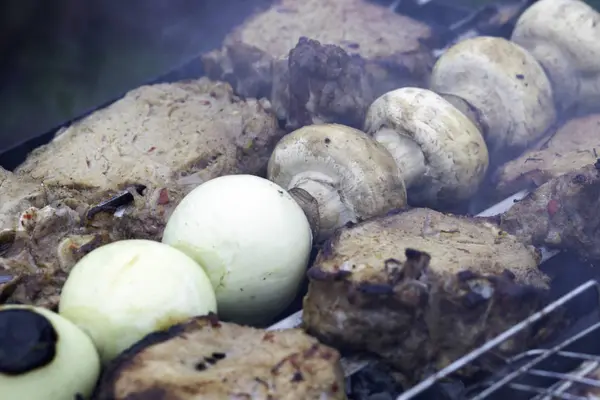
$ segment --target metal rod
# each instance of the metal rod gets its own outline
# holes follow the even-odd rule
[[[447,377],[496,347],[504,342],[508,339],[557,309],[569,301],[588,290],[594,287],[600,293],[599,285],[596,281],[590,280],[534,314],[518,324],[514,326],[465,356],[449,365],[400,395],[396,400],[407,400],[431,387],[438,381]],[[600,322],[574,336],[560,345],[548,351],[541,353],[534,361],[529,363],[510,374],[483,392],[483,394],[487,395],[492,393],[505,384],[524,372],[540,361],[561,350],[581,337],[586,335],[589,331],[597,328],[600,324]],[[479,399],[483,398],[482,393],[473,399]]]

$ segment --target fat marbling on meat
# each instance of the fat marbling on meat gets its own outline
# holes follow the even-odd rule
[[[323,246],[308,273],[310,284],[304,303],[303,323],[307,331],[327,343],[374,353],[397,368],[413,384],[431,371],[442,368],[533,313],[543,305],[547,298],[548,277],[539,270],[540,253],[531,246],[527,246],[485,219],[461,217],[421,208],[416,208],[367,221],[341,230]],[[522,350],[535,338],[532,332],[525,333],[502,346],[499,350],[505,354]]]
[[[242,100],[233,95],[231,87],[225,83],[202,78],[197,80],[143,86],[128,93],[121,99],[73,124],[59,133],[52,142],[33,151],[22,165],[15,170],[16,174],[40,181],[48,187],[66,187],[75,189],[91,203],[97,202],[133,185],[145,185],[144,196],[134,194],[134,205],[128,208],[121,218],[115,218],[114,224],[119,236],[160,240],[168,216],[184,195],[203,182],[222,175],[240,173],[263,174],[272,148],[280,137],[278,124],[268,101],[251,99]]]
[[[108,366],[100,380],[92,400],[167,399],[224,399],[341,400],[346,399],[343,375],[340,364],[340,356],[337,351],[322,344],[299,329],[276,331],[268,331],[219,321],[214,314],[204,317],[198,317],[165,331],[151,334],[124,352]]]

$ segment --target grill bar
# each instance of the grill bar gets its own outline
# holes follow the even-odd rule
[[[525,352],[506,360],[507,366],[515,365],[520,361],[533,357],[533,359],[493,382],[484,390],[467,399],[474,400],[485,399],[503,388],[509,387],[514,390],[536,394],[535,400],[566,399],[572,400],[589,398],[570,394],[565,392],[575,384],[581,384],[600,388],[600,381],[584,377],[600,366],[600,356],[577,352],[563,351],[569,346],[588,335],[600,333],[600,322],[597,322],[548,349],[538,349]],[[567,303],[591,291],[595,291],[600,299],[600,284],[594,280],[590,280],[503,333],[405,392],[396,400],[409,400],[429,389],[435,384],[448,377],[498,346],[510,338],[543,318],[556,311]],[[578,371],[564,374],[546,370],[539,367],[539,363],[553,356],[581,360],[584,364]],[[541,387],[511,382],[526,375],[532,375],[559,379],[558,383],[549,387]]]

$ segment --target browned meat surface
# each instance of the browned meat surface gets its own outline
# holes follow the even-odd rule
[[[340,47],[333,45],[323,45],[316,41],[302,37],[290,52],[288,57],[273,64],[273,80],[272,103],[279,119],[286,121],[286,129],[293,130],[306,125],[335,122],[361,129],[369,106],[375,98],[371,80],[366,72],[364,61],[356,56],[351,56]]]
[[[547,292],[548,278],[538,268],[540,257],[536,250],[520,243],[517,238],[504,232],[485,220],[454,216],[427,209],[412,210],[371,220],[340,231],[320,252],[309,272],[310,286],[304,301],[304,324],[308,331],[327,343],[373,352],[389,362],[405,375],[410,384],[421,378],[430,370],[442,368],[531,314],[542,306]],[[524,349],[532,335],[526,333],[503,346],[501,352],[510,353]]]
[[[600,151],[600,113],[570,120],[560,128],[550,138],[546,138],[531,150],[502,166],[496,173],[495,179],[499,197],[505,197],[524,189],[530,189],[541,185],[551,179],[589,164],[594,163]]]
[[[266,331],[217,321],[215,315],[199,317],[160,333],[151,334],[118,357],[104,372],[93,399],[98,400],[161,399],[215,399],[237,399],[326,400],[345,399],[344,380],[339,362],[340,357],[337,351],[320,343],[300,330]]]
[[[376,95],[403,86],[425,86],[434,60],[430,51],[423,43],[432,38],[432,33],[426,25],[392,12],[388,9],[365,0],[309,0],[305,1],[281,0],[267,10],[258,12],[230,34],[225,41],[223,49],[209,54],[204,59],[209,78],[228,80],[238,93],[247,97],[269,97],[271,92],[271,61],[285,58],[301,37],[308,37],[324,44],[338,45],[350,55],[359,55],[366,61],[366,69],[375,84]]]
[[[575,252],[584,259],[596,260],[600,259],[600,186],[600,161],[552,179],[541,186],[515,205],[499,218],[501,228],[515,235],[525,243]]]
[[[93,203],[135,183],[147,186],[144,196],[135,195],[135,204],[127,209],[122,217],[114,220],[119,236],[141,238],[160,239],[166,220],[180,199],[202,182],[224,174],[241,173],[263,174],[271,149],[280,137],[276,119],[267,101],[241,100],[233,95],[230,85],[202,78],[194,81],[144,86],[129,92],[124,98],[105,108],[94,113],[64,130],[49,144],[34,151],[16,171],[18,175],[40,180],[48,187],[68,187],[76,189]]]

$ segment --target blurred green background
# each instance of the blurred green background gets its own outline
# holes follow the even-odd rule
[[[0,5],[0,152],[7,147],[15,145],[32,135],[43,133],[62,123],[118,96],[124,92],[158,76],[204,51],[217,47],[232,26],[239,23],[257,7],[265,7],[269,0],[130,0],[126,1],[102,0],[1,0]],[[475,6],[485,4],[487,0],[448,0],[454,3]],[[598,7],[600,0],[588,1]]]

